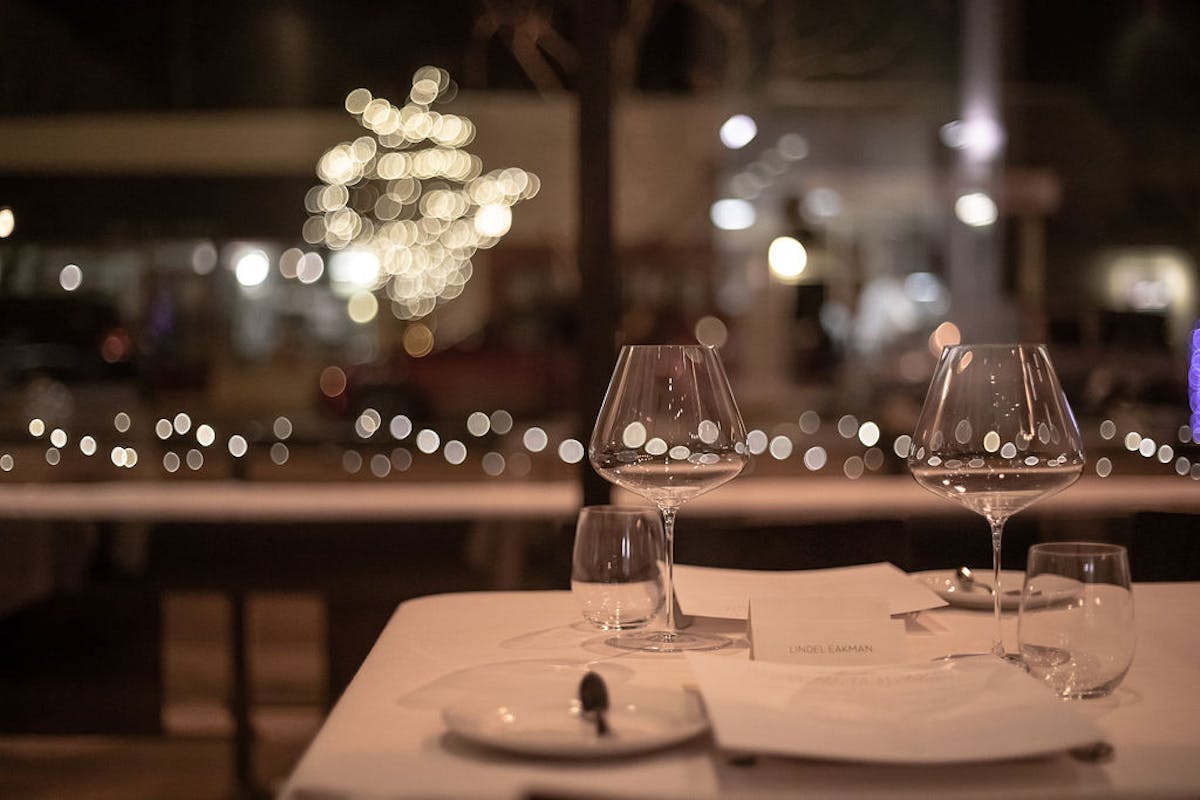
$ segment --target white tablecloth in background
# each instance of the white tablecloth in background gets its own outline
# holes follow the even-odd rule
[[[419,598],[402,604],[293,773],[282,795],[289,800],[408,797],[520,797],[528,794],[697,798],[825,796],[880,798],[946,796],[1063,797],[1200,796],[1200,583],[1136,585],[1135,598],[1139,638],[1137,656],[1126,680],[1110,698],[1071,703],[1095,719],[1116,749],[1116,759],[1105,765],[1081,764],[1064,755],[1012,762],[938,767],[897,767],[828,763],[798,759],[762,758],[754,766],[729,765],[707,737],[677,748],[638,758],[587,763],[527,759],[484,751],[446,735],[439,707],[470,688],[471,670],[504,662],[569,663],[598,659],[630,669],[630,684],[676,688],[692,681],[684,657],[621,652],[603,645],[601,634],[582,625],[569,592],[468,593]],[[909,626],[908,657],[915,662],[946,653],[987,649],[993,617],[987,612],[941,609],[922,613]],[[701,619],[697,628],[741,632],[741,624]],[[1008,647],[1015,646],[1015,618],[1006,617]]]

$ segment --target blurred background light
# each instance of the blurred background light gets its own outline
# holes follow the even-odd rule
[[[768,247],[768,263],[771,275],[781,282],[790,284],[798,282],[807,267],[808,259],[807,250],[801,242],[791,236],[782,236],[774,239]]]
[[[324,369],[319,378],[319,385],[322,393],[327,397],[332,398],[340,396],[345,391],[347,384],[347,377],[344,371],[340,367],[334,366],[329,366]]]
[[[586,450],[582,443],[575,439],[569,438],[560,443],[558,450],[559,457],[564,463],[571,464],[577,464],[586,456]]]
[[[299,266],[304,254],[299,248],[292,247],[285,250],[281,255],[279,259],[279,270],[282,277],[289,280],[297,278]]]
[[[803,136],[794,132],[789,132],[780,137],[777,144],[778,151],[783,158],[789,161],[797,161],[806,157],[809,152],[809,147],[807,139]]]
[[[209,242],[203,242],[195,246],[192,252],[190,262],[194,273],[200,275],[206,275],[212,272],[218,261],[218,252],[215,246]]]
[[[74,291],[81,286],[83,278],[83,273],[81,268],[75,264],[66,264],[59,273],[59,281],[60,285],[64,290],[69,292]]]
[[[753,226],[756,219],[756,213],[753,205],[745,200],[734,198],[720,199],[711,205],[710,218],[714,226],[722,230],[743,230]]]
[[[489,415],[492,430],[496,433],[502,435],[509,433],[512,429],[514,420],[511,414],[507,410],[499,409]]]
[[[829,219],[839,216],[843,210],[843,200],[841,195],[837,190],[827,187],[819,187],[810,191],[805,195],[804,206],[809,215],[818,219]]]
[[[407,449],[402,447],[396,447],[392,452],[390,457],[393,470],[402,472],[406,471],[411,467],[413,459],[411,452]]]
[[[990,196],[982,192],[972,192],[961,195],[955,202],[954,207],[956,217],[963,223],[972,227],[986,227],[995,223],[998,217],[998,208]]]
[[[474,227],[482,235],[492,237],[499,237],[508,232],[511,226],[512,218],[511,209],[507,206],[499,204],[487,204],[480,207],[474,216]]]
[[[526,430],[522,438],[524,446],[531,452],[538,453],[545,449],[548,443],[548,437],[545,431],[539,427],[535,426]]]
[[[390,457],[384,454],[376,454],[371,457],[369,468],[372,475],[378,478],[386,478],[392,469],[392,463]]]
[[[1003,127],[994,119],[985,115],[967,121],[955,120],[943,125],[939,132],[942,142],[950,148],[963,151],[967,158],[974,162],[985,162],[994,159],[1003,147],[1006,138]]]
[[[389,431],[395,440],[402,440],[411,434],[413,427],[412,420],[406,415],[400,414],[392,417],[389,423]]]
[[[255,249],[244,253],[238,257],[235,266],[235,274],[237,282],[244,287],[253,287],[261,285],[269,275],[270,269],[270,260],[264,251]]]
[[[0,238],[6,238],[11,235],[15,227],[15,218],[14,213],[10,207],[0,207]]]
[[[696,323],[694,329],[695,337],[700,344],[710,347],[718,348],[724,346],[728,337],[728,331],[724,321],[714,316],[703,316]]]
[[[215,431],[209,424],[200,424],[196,430],[196,441],[203,447],[210,447],[215,441],[216,436]]]
[[[904,278],[904,289],[906,294],[912,301],[920,303],[936,303],[944,299],[946,293],[943,284],[937,276],[928,272],[914,272]]]
[[[506,463],[504,456],[500,453],[492,451],[485,454],[481,461],[481,466],[485,474],[492,477],[497,477],[504,473]]]
[[[431,454],[437,451],[440,445],[440,437],[436,432],[431,429],[423,429],[416,435],[416,443],[418,450],[425,454]]]
[[[374,294],[369,291],[361,290],[351,295],[347,302],[347,314],[352,321],[358,324],[365,324],[375,319],[378,311],[378,301]]]
[[[744,114],[737,114],[728,118],[721,126],[719,130],[719,136],[722,143],[729,149],[741,149],[753,141],[757,134],[757,125],[752,117]]]
[[[302,284],[311,284],[320,279],[324,272],[324,261],[320,254],[313,252],[308,252],[303,255],[297,265],[296,272],[296,277]]]
[[[434,344],[434,334],[429,327],[421,323],[414,323],[407,328],[403,336],[403,346],[406,353],[411,356],[418,358],[426,356],[432,351]]]
[[[475,437],[480,437],[484,436],[489,432],[491,425],[488,415],[476,410],[468,416],[467,423],[468,432]]]
[[[443,452],[444,458],[449,463],[453,465],[460,465],[466,460],[467,454],[467,448],[460,440],[451,440],[446,443]]]
[[[337,252],[332,255],[329,262],[330,280],[347,288],[343,290],[349,294],[356,288],[369,290],[375,288],[379,281],[381,273],[379,258],[373,253],[367,250],[356,249]]]
[[[777,435],[770,440],[769,449],[771,456],[777,460],[785,460],[791,456],[793,452],[793,443],[791,439],[783,435]]]

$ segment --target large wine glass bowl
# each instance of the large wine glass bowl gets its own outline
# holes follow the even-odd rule
[[[717,648],[729,643],[725,637],[679,631],[676,626],[673,587],[674,520],[680,505],[735,478],[748,462],[745,430],[717,351],[698,345],[639,345],[622,348],[589,444],[589,461],[602,477],[652,501],[662,513],[666,541],[664,586],[667,614],[666,629],[624,634],[609,641],[622,647],[663,652]]]
[[[1004,524],[1010,516],[1074,483],[1082,473],[1084,457],[1080,434],[1045,347],[1037,344],[1004,344],[1000,345],[955,345],[943,349],[918,420],[908,456],[908,466],[917,483],[935,494],[954,501],[986,518],[992,532],[994,607],[996,629],[991,652],[1004,656],[1001,629],[1000,549]]]

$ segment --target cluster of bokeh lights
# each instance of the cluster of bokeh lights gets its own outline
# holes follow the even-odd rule
[[[407,102],[399,107],[361,87],[345,98],[345,107],[369,133],[326,150],[317,163],[317,173],[322,183],[308,191],[304,203],[310,215],[303,227],[304,240],[339,253],[361,291],[349,300],[352,318],[373,317],[374,304],[363,295],[383,289],[397,318],[408,320],[425,317],[440,303],[458,297],[472,275],[472,258],[478,250],[493,247],[510,229],[514,204],[537,195],[541,183],[536,175],[516,167],[484,172],[481,158],[463,149],[475,139],[475,125],[466,117],[432,111],[431,104],[453,98],[456,91],[447,71],[430,65],[415,72]]]
[[[386,419],[376,409],[365,409],[352,425],[359,444],[342,449],[341,467],[348,476],[367,471],[377,479],[409,471],[420,457],[442,462],[453,467],[476,466],[488,477],[526,478],[530,475],[535,458],[554,458],[569,466],[586,460],[586,445],[575,437],[556,438],[541,425],[518,426],[508,410],[474,411],[465,418],[465,431],[449,435],[430,427],[420,427],[403,413]],[[825,437],[825,445],[803,441],[819,433],[824,422],[818,412],[808,409],[794,421],[749,431],[744,447],[752,454],[782,463],[797,457],[808,472],[821,473],[834,463],[829,445],[840,440],[838,448],[863,449],[843,458],[841,474],[853,480],[885,468],[888,450],[878,423],[848,414],[839,415],[833,425],[837,438]],[[221,463],[223,448],[235,461],[248,457],[255,448],[265,452],[273,466],[285,467],[292,459],[293,422],[286,416],[277,416],[269,426],[246,426],[260,431],[256,434],[233,433],[222,437],[212,423],[194,421],[183,411],[159,419],[151,426],[164,473],[202,470],[208,461]],[[72,443],[86,459],[105,453],[114,468],[133,469],[151,447],[127,413],[118,412],[111,423],[118,440],[104,445],[105,433],[74,435],[39,418],[30,419],[27,428],[30,438],[47,443],[42,460],[51,467],[61,465]],[[1124,450],[1164,466],[1171,465],[1178,476],[1200,480],[1200,463],[1177,453],[1175,447],[1133,430],[1121,435],[1115,422],[1107,418],[1098,425],[1099,438],[1123,445]],[[892,439],[890,450],[901,464],[906,460],[913,440],[905,433]],[[1092,463],[1096,475],[1105,479],[1115,471],[1112,459],[1104,455]],[[0,452],[0,473],[11,473],[18,461],[12,452]],[[1193,445],[1193,428],[1183,424],[1176,433],[1180,445]],[[381,448],[364,454],[363,448]]]

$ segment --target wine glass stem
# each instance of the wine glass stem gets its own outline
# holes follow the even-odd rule
[[[1005,656],[1001,618],[1002,606],[1001,567],[1001,544],[1005,518],[988,518],[991,531],[993,558],[993,600],[995,623],[995,630],[992,648],[992,653],[1001,658]]]
[[[673,637],[677,632],[673,586],[673,565],[674,527],[677,508],[662,506],[660,510],[663,522],[666,567],[664,581],[664,600],[667,612],[666,627],[667,636]]]

